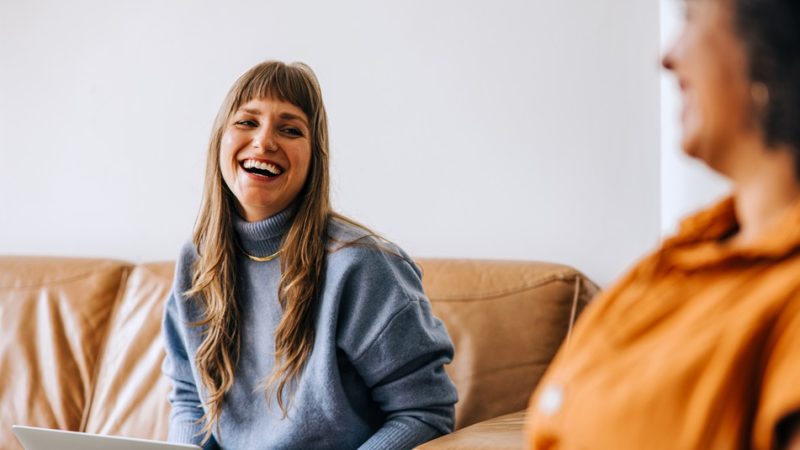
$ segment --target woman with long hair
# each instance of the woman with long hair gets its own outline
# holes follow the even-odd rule
[[[527,421],[527,445],[534,449],[800,449],[800,194],[800,3],[796,0],[686,0],[687,20],[682,33],[662,62],[678,79],[683,101],[682,122],[684,151],[731,180],[734,189],[728,198],[683,222],[678,232],[589,306],[532,396]]]
[[[219,110],[210,138],[202,202],[192,241],[184,246],[178,260],[173,288],[167,303],[163,328],[167,355],[163,369],[173,382],[169,441],[203,445],[205,449],[311,448],[320,449],[408,449],[452,430],[456,390],[442,367],[453,359],[453,346],[442,323],[434,317],[421,286],[419,269],[403,251],[331,209],[329,197],[329,157],[327,119],[317,79],[308,65],[270,61],[253,66],[234,83]]]

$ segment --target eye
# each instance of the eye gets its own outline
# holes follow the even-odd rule
[[[257,127],[258,125],[255,121],[249,120],[241,120],[236,122],[235,121],[235,125],[242,126],[250,128]]]
[[[298,128],[294,127],[284,127],[281,131],[289,135],[297,137],[301,137],[303,136],[303,132]]]

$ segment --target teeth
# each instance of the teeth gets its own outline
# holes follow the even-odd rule
[[[273,164],[267,163],[262,161],[258,161],[250,159],[246,159],[242,164],[245,169],[249,169],[254,168],[261,170],[267,171],[274,175],[278,175],[282,173],[280,168]]]

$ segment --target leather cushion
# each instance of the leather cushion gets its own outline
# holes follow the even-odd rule
[[[17,424],[72,430],[79,430],[85,418],[96,374],[98,356],[108,329],[109,317],[131,265],[107,260],[52,258],[0,257],[0,377],[0,442],[4,448],[21,448],[12,433],[10,425]]]
[[[455,358],[446,369],[458,388],[459,400],[456,406],[456,429],[504,414],[524,409],[532,392],[566,335],[574,302],[577,315],[598,290],[596,285],[572,268],[562,265],[524,261],[448,260],[423,259],[418,261],[423,269],[423,282],[435,314],[445,322],[455,346]]]
[[[418,447],[419,450],[516,450],[524,448],[524,437],[523,431],[525,420],[525,411],[520,411],[498,417],[467,427]]]
[[[165,440],[168,432],[170,407],[167,398],[171,385],[161,371],[161,365],[165,355],[161,331],[161,321],[165,301],[170,291],[174,263],[149,264],[136,267],[130,274],[124,295],[111,321],[112,330],[105,345],[95,387],[94,397],[86,425],[85,432]]]

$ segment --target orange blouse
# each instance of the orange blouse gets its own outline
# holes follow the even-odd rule
[[[758,241],[746,248],[733,249],[720,242],[737,229],[733,200],[727,199],[714,207],[684,221],[677,236],[666,241],[658,251],[644,259],[606,293],[595,300],[580,319],[571,337],[562,347],[531,399],[526,424],[526,442],[531,449],[606,449],[623,450],[662,449],[772,449],[776,424],[787,415],[800,411],[800,202]]]

